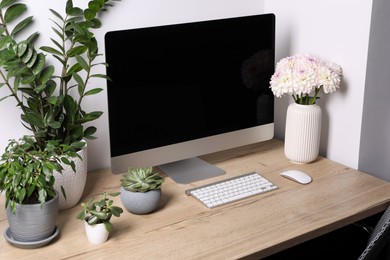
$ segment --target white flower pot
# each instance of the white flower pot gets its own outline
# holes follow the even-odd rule
[[[321,132],[322,112],[321,108],[317,105],[300,105],[295,103],[291,103],[288,108],[286,117],[285,140],[284,149],[285,155],[291,162],[304,164],[312,162],[319,156],[319,152]]]
[[[88,224],[87,221],[84,221],[84,224],[87,238],[90,243],[95,244],[101,244],[107,241],[109,234],[109,233],[106,229],[104,224],[102,223],[91,225]]]
[[[88,168],[87,155],[87,143],[84,148],[78,152],[82,159],[78,158],[70,158],[75,162],[76,168],[76,173],[70,166],[63,164],[62,165],[64,169],[62,173],[54,172],[55,182],[54,188],[60,193],[59,200],[59,210],[71,208],[75,206],[80,200],[84,190],[86,184]],[[66,196],[66,201],[61,191],[61,186],[64,188]]]

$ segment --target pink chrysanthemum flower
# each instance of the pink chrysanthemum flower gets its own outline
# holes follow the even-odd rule
[[[325,62],[315,56],[308,54],[298,54],[293,56],[287,57],[282,59],[277,63],[275,71],[270,80],[270,88],[276,97],[280,97],[285,94],[293,95],[292,96],[297,104],[315,104],[315,102],[321,89],[327,94],[336,91],[340,86],[342,71],[340,66],[331,62]]]

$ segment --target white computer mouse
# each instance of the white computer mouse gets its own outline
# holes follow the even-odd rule
[[[281,173],[279,174],[282,176],[288,179],[292,180],[301,184],[307,184],[311,182],[312,180],[312,179],[307,173],[297,170],[288,170]]]

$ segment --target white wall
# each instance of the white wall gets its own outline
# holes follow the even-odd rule
[[[108,12],[103,14],[102,19],[103,27],[95,33],[100,45],[100,51],[103,55],[102,59],[104,59],[104,35],[107,31],[114,30],[149,26],[154,25],[177,23],[228,17],[240,16],[263,13],[264,5],[264,0],[248,0],[242,1],[230,0],[127,0],[123,0],[115,3],[115,7],[109,8]],[[99,110],[104,112],[103,116],[95,123],[98,129],[97,140],[88,141],[88,154],[89,170],[92,170],[109,167],[109,147],[108,124],[107,100],[106,92],[88,99],[87,110]],[[34,31],[40,31],[40,43],[47,45],[51,44],[49,39],[54,36],[50,28],[51,26],[49,18],[53,17],[47,9],[52,8],[61,13],[66,1],[40,0],[24,1],[28,4],[29,11],[35,18]],[[18,138],[24,133],[29,133],[22,126],[19,119],[19,112],[12,99],[0,102],[0,151],[3,151],[9,138]],[[85,7],[88,1],[86,0],[74,0],[75,5]],[[99,86],[105,88],[106,84],[104,80],[97,80],[93,82],[95,86]],[[2,97],[7,93],[4,89],[0,89],[0,97]],[[106,71],[102,66],[100,72]]]
[[[343,67],[344,75],[341,89],[330,95],[321,97],[319,103],[323,110],[323,124],[321,144],[321,154],[331,159],[353,168],[360,168],[375,175],[387,175],[389,151],[387,147],[390,124],[386,113],[389,109],[389,91],[388,84],[390,75],[388,71],[390,59],[385,49],[388,45],[389,31],[383,25],[390,16],[389,3],[384,0],[365,1],[361,0],[297,0],[293,1],[277,0],[247,0],[243,1],[229,0],[122,0],[102,16],[103,28],[95,33],[100,44],[100,52],[104,55],[104,33],[113,30],[218,18],[239,16],[269,12],[275,13],[277,24],[277,41],[276,60],[301,52],[308,52],[338,63]],[[88,141],[89,153],[89,170],[109,167],[109,149],[108,120],[106,92],[87,101],[89,110],[100,110],[105,113],[96,123],[98,130],[98,140]],[[27,133],[19,121],[19,111],[12,100],[0,101],[0,151],[3,151],[8,139],[17,138],[23,133]],[[35,29],[41,33],[40,41],[50,45],[49,37],[53,36],[50,27],[50,13],[47,8],[53,8],[61,12],[66,1],[34,0],[34,4],[28,0],[30,13],[35,16]],[[291,98],[286,96],[276,100],[275,111],[276,137],[284,140],[285,113]],[[373,20],[373,28],[370,34],[372,3],[376,3],[372,15],[379,17]],[[96,80],[93,85],[105,88],[106,84],[103,80]],[[74,0],[76,5],[85,6],[88,0]],[[388,109],[382,114],[376,114],[379,108]],[[0,89],[0,98],[6,93],[5,89]],[[371,37],[369,53],[368,46]],[[379,152],[383,156],[376,156]],[[99,69],[104,73],[104,68]]]
[[[320,153],[328,158],[356,169],[358,168],[360,142],[367,58],[372,1],[354,0],[297,0],[293,1],[275,0],[265,1],[265,12],[273,12],[276,16],[277,30],[276,43],[277,41],[276,57],[277,61],[281,58],[298,53],[312,53],[324,59],[335,62],[342,66],[344,73],[341,89],[328,96],[323,95],[318,103],[323,111],[323,122]],[[275,111],[276,137],[284,140],[285,115],[288,104],[292,101],[290,95],[275,100]]]
[[[359,160],[359,169],[366,172],[390,181],[390,118],[389,114],[390,108],[390,54],[389,50],[390,42],[390,2],[387,0],[373,0],[372,18],[368,56],[366,86],[364,97],[364,109],[362,123],[361,146]]]

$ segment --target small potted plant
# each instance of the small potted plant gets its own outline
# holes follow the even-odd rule
[[[154,173],[152,167],[139,168],[129,168],[127,173],[123,174],[121,181],[121,193],[120,198],[123,205],[129,212],[136,214],[146,214],[154,211],[157,207],[159,203],[161,196],[161,187],[164,181],[163,177],[158,173]]]
[[[17,246],[18,242],[31,243],[51,240],[54,234],[58,234],[56,226],[56,222],[58,213],[59,195],[54,186],[55,179],[53,173],[62,169],[61,163],[56,150],[57,144],[55,140],[48,142],[44,150],[39,149],[33,137],[27,135],[17,140],[10,140],[0,160],[0,192],[5,193],[5,207],[6,207],[9,226],[5,233],[6,239]]]
[[[111,216],[119,217],[122,212],[123,214],[123,209],[118,206],[114,206],[114,201],[110,197],[114,197],[119,195],[119,192],[111,193],[103,192],[100,193],[101,199],[96,201],[94,197],[92,197],[86,202],[81,203],[82,210],[77,216],[77,218],[84,221],[86,233],[88,239],[91,243],[96,244],[100,244],[105,242],[108,238],[109,234],[113,229],[113,225],[111,222]]]

